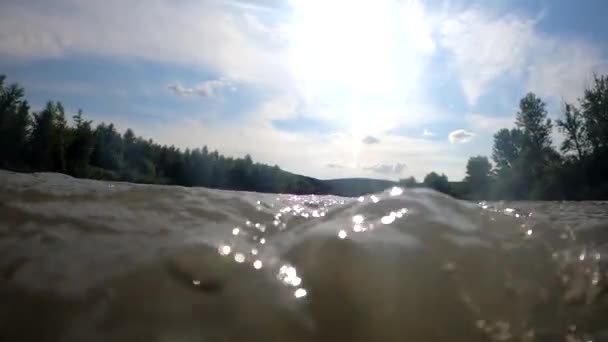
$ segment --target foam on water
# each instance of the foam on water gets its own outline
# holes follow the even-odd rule
[[[25,175],[0,171],[0,323],[0,340],[75,341],[429,341],[600,341],[608,338],[605,319],[608,313],[607,278],[608,236],[605,203],[473,203],[458,201],[433,191],[393,188],[378,194],[353,199],[330,196],[275,195],[164,186],[151,186],[83,180],[52,174]]]

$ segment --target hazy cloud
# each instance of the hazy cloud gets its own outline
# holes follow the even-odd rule
[[[471,113],[465,115],[465,120],[469,125],[479,131],[494,132],[502,128],[510,128],[514,126],[515,118],[513,115],[508,117],[499,117],[482,115],[480,114]]]
[[[452,132],[448,135],[448,138],[451,143],[465,143],[470,141],[475,135],[474,133],[467,131],[463,129],[459,129]]]
[[[369,145],[374,144],[376,144],[380,142],[380,140],[374,136],[368,135],[362,141],[362,143]]]
[[[222,79],[216,80],[210,80],[206,81],[199,85],[194,87],[186,87],[179,83],[172,84],[168,86],[168,89],[175,94],[179,96],[192,96],[194,95],[202,97],[212,97],[220,91],[225,88],[229,88],[232,90],[236,89],[232,83],[226,80]]]
[[[435,135],[436,134],[427,129],[424,129],[422,133],[422,136],[427,137],[431,137]]]
[[[402,173],[407,167],[405,163],[377,163],[379,164],[367,165],[360,167],[365,170],[371,171],[377,173],[389,175],[397,175]]]
[[[347,167],[346,165],[335,163],[328,163],[327,162],[326,167],[334,169],[343,169]]]

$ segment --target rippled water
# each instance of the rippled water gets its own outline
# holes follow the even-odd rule
[[[0,341],[608,341],[608,204],[599,202],[565,203],[548,202],[496,203],[466,203],[431,191],[394,189],[357,199],[323,196],[278,195],[81,180],[55,174],[24,175],[0,171]]]

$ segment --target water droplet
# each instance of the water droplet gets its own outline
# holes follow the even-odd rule
[[[370,196],[370,200],[371,199],[373,203],[378,203],[379,201],[378,197],[375,196],[375,195],[371,195],[373,196]]]
[[[390,191],[390,195],[393,196],[398,196],[402,194],[403,193],[403,189],[399,187],[393,187]]]
[[[239,263],[241,263],[245,261],[245,259],[246,259],[244,254],[240,253],[236,253],[234,257],[235,261]]]
[[[357,224],[353,226],[353,231],[356,232],[361,232],[362,230],[362,226],[358,224]]]
[[[340,230],[338,233],[338,237],[341,239],[345,239],[347,236],[347,232],[344,230]]]
[[[253,267],[256,269],[261,269],[263,266],[263,264],[261,260],[255,260],[253,264]]]
[[[527,235],[530,236],[532,235],[533,231],[530,229],[529,228],[526,232]]]
[[[200,286],[200,282],[201,284],[200,280],[194,279],[193,281],[192,279],[192,284],[195,286]]]
[[[294,292],[294,296],[297,298],[301,298],[306,296],[307,295],[307,291],[301,287]]]
[[[353,219],[352,219],[355,224],[359,224],[363,223],[364,219],[365,218],[361,215],[357,215],[353,216]]]
[[[260,240],[260,244],[265,244],[266,243],[266,239],[265,238],[261,238]]]
[[[291,282],[292,285],[294,286],[298,286],[300,285],[302,281],[300,277],[294,276]]]
[[[320,217],[319,212],[317,210],[313,210],[312,215],[312,216],[316,218]]]
[[[254,248],[251,250],[251,254],[254,255],[258,255],[258,250]]]
[[[580,261],[584,261],[586,256],[584,252],[579,255],[579,259]]]
[[[358,199],[358,202],[364,202],[364,196],[360,196]]]
[[[240,230],[238,227],[236,229],[235,227],[232,231],[232,234],[236,236],[237,235],[239,234]]]

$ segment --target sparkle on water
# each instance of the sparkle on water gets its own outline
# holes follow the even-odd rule
[[[265,261],[257,248],[248,248],[249,253],[242,253],[236,249],[239,242],[231,240],[233,245],[222,244],[219,248],[219,253],[224,256],[233,253],[233,260],[237,263],[242,264],[248,260],[247,255],[251,255],[251,261],[246,264],[258,271],[265,267],[276,273],[276,278],[283,284],[294,289],[292,294],[296,298],[302,298],[307,296],[307,290],[301,286],[304,282],[294,266],[272,258]],[[285,228],[289,222],[290,217],[299,217],[321,219],[331,206],[345,204],[345,201],[332,199],[323,202],[314,197],[298,196],[289,196],[291,200],[295,202],[283,207],[277,205],[278,210],[272,217],[272,225],[280,230]],[[394,224],[398,219],[402,219],[410,213],[408,208],[399,208],[388,212],[383,215],[375,216],[366,213],[367,217],[360,213],[352,216],[352,232],[359,233],[374,230],[374,221],[384,225]],[[514,337],[513,328],[509,322],[500,320],[494,321],[481,319],[476,321],[477,327],[483,331],[494,340],[506,340]],[[518,224],[526,239],[536,239],[532,227],[526,219],[531,218],[532,213],[524,213],[519,209],[507,207],[503,209],[480,201],[479,208],[524,220],[522,224]],[[259,249],[267,248],[266,227],[262,222],[253,223],[248,220],[245,224],[258,230],[260,234],[249,237],[263,246]],[[595,287],[603,285],[605,276],[596,268],[587,268],[587,283]],[[574,256],[581,264],[587,263],[589,259],[599,260],[601,254],[591,250],[584,250]],[[458,264],[448,260],[442,267],[446,272],[459,272]],[[398,187],[394,187],[387,191],[390,196],[399,196],[403,194],[404,190]],[[336,234],[338,239],[346,239],[350,233],[344,229],[339,229]],[[247,238],[245,232],[236,226],[232,231],[232,235]],[[465,295],[462,300],[469,305],[474,305],[469,295]],[[369,198],[373,204],[380,202],[380,198],[372,194]],[[351,200],[363,204],[366,200],[362,196]],[[196,286],[200,286],[200,281],[195,279],[191,282]],[[562,276],[565,282],[572,281],[566,276]],[[553,258],[559,258],[559,253],[553,253]],[[495,221],[494,217],[490,217],[490,222]],[[564,238],[571,238],[567,233]],[[274,208],[272,204],[266,208]]]
[[[306,296],[307,295],[307,291],[301,287],[294,292],[294,296],[297,298],[301,298]]]

